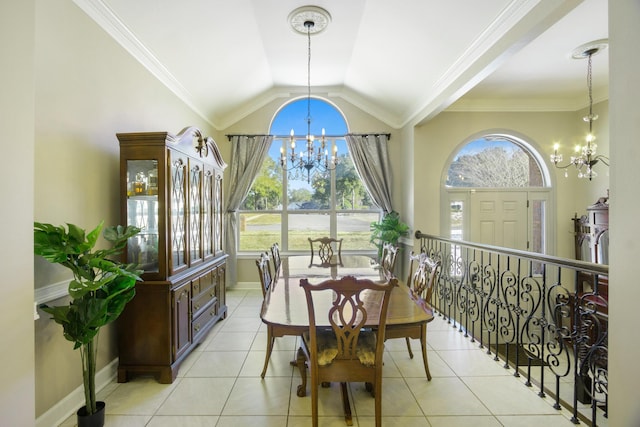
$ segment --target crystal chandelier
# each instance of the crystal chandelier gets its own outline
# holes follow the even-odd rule
[[[335,144],[330,157],[323,127],[321,137],[317,138],[311,133],[311,82],[310,78],[311,66],[311,33],[316,34],[324,30],[329,22],[330,16],[326,10],[313,6],[304,6],[293,11],[289,16],[289,20],[293,28],[298,32],[307,35],[308,44],[307,67],[307,133],[305,137],[296,136],[292,128],[289,139],[290,149],[288,155],[282,147],[280,153],[280,163],[282,168],[297,177],[306,175],[307,182],[310,183],[312,176],[317,172],[323,173],[335,169],[338,163],[337,150]],[[305,147],[297,155],[295,151],[297,139],[305,140]]]
[[[607,46],[606,40],[599,40],[577,48],[571,56],[575,59],[588,58],[587,73],[587,79],[589,106],[589,113],[582,119],[589,124],[589,132],[586,137],[586,141],[585,145],[575,147],[575,155],[570,157],[569,163],[565,165],[560,164],[563,160],[563,155],[558,152],[559,144],[554,144],[554,153],[550,155],[550,159],[557,168],[565,169],[565,177],[568,177],[568,173],[567,168],[573,165],[576,169],[578,178],[586,178],[590,180],[598,175],[593,168],[599,162],[609,166],[609,157],[596,154],[597,146],[592,130],[593,121],[597,119],[598,115],[593,113],[592,78],[592,56],[596,54]]]

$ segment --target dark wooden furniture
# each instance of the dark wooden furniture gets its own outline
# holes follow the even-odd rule
[[[339,262],[341,257],[341,250],[343,239],[336,239],[328,237],[322,237],[318,238],[308,238],[311,252],[311,257],[310,266],[315,263],[321,265],[332,260]]]
[[[587,214],[580,217],[576,214],[573,219],[574,223],[575,239],[575,251],[576,259],[599,264],[608,264],[609,222],[609,210],[608,197],[603,197],[595,201],[597,202],[587,208]]]
[[[121,217],[123,223],[140,227],[141,233],[129,241],[124,255],[125,261],[138,263],[144,270],[143,281],[137,284],[135,297],[126,307],[118,322],[118,343],[119,355],[118,382],[125,382],[134,374],[153,374],[160,383],[171,383],[176,377],[181,362],[203,339],[216,322],[226,316],[225,291],[225,265],[226,255],[223,251],[222,173],[226,166],[214,141],[204,137],[197,128],[184,128],[177,136],[166,132],[126,133],[117,134],[120,145],[120,169]]]
[[[441,264],[439,260],[435,260],[428,257],[426,253],[415,254],[411,252],[410,256],[409,275],[407,280],[407,284],[414,298],[418,299],[424,303],[426,308],[430,311],[431,298],[434,287],[439,274]],[[429,369],[426,348],[426,336],[427,322],[418,322],[414,324],[409,323],[388,325],[387,330],[386,339],[400,338],[405,338],[408,351],[410,358],[413,358],[413,353],[411,349],[410,339],[420,339],[424,367],[428,382],[432,379]]]
[[[271,254],[274,267],[274,275],[278,276],[277,275],[280,268],[281,262],[281,257],[279,245],[276,241],[270,248]]]
[[[309,329],[309,320],[304,292],[299,284],[301,278],[307,278],[314,283],[329,279],[334,279],[348,275],[383,282],[387,280],[373,259],[367,256],[343,255],[340,263],[330,261],[322,266],[310,266],[310,256],[283,257],[280,274],[272,285],[264,300],[261,313],[261,320],[271,328],[272,337],[291,336],[299,336]],[[399,328],[405,325],[412,334],[421,333],[423,325],[433,320],[433,314],[429,305],[417,295],[413,294],[403,282],[398,281],[398,287],[391,294],[387,316],[386,331],[394,324]],[[302,383],[297,390],[298,397],[306,396],[306,373],[305,356],[299,352],[295,363],[300,371]]]
[[[573,219],[574,223],[575,253],[576,259],[599,264],[608,264],[609,260],[608,252],[609,242],[609,210],[608,197],[603,197],[595,201],[597,202],[587,208],[587,214],[580,217],[576,215]],[[596,280],[592,275],[578,273],[576,293],[580,295],[587,292],[595,292],[606,301],[608,301],[608,277],[600,277]],[[608,313],[608,308],[603,306],[603,313]],[[595,302],[600,299],[594,299]]]
[[[260,255],[256,260],[256,264],[261,285],[263,297],[268,293],[274,279],[271,270],[269,257],[266,252]],[[267,324],[267,349],[263,369],[261,373],[261,378],[264,378],[267,370],[275,339],[272,333],[272,326]]]
[[[273,277],[270,261],[269,255],[264,251],[255,261],[258,272],[261,285],[261,289],[264,297],[268,291],[272,283]]]
[[[399,249],[399,247],[390,243],[384,243],[383,245],[381,257],[380,262],[380,266],[383,270],[383,271],[392,276],[394,273],[395,266]]]
[[[346,382],[364,382],[371,385],[375,401],[375,426],[381,427],[382,383],[382,372],[386,316],[391,293],[397,285],[397,279],[391,278],[387,283],[377,283],[368,279],[358,279],[353,276],[345,276],[338,279],[329,279],[317,284],[311,284],[307,278],[301,279],[300,285],[305,292],[309,321],[309,330],[303,334],[302,349],[309,364],[311,380],[312,415],[312,426],[318,427],[318,385],[324,382],[340,382],[342,386],[343,402],[348,402]],[[352,425],[349,405],[345,405],[347,425]],[[328,323],[330,327],[316,327]]]

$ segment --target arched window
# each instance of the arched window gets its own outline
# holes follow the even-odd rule
[[[448,211],[443,213],[442,231],[452,238],[543,253],[548,253],[550,213],[550,174],[535,147],[523,138],[504,133],[489,133],[476,136],[463,143],[451,157],[443,177],[443,206]]]
[[[263,251],[273,243],[278,242],[283,252],[309,251],[308,237],[330,236],[337,238],[344,238],[343,251],[368,251],[376,249],[369,241],[371,223],[379,220],[381,211],[372,201],[353,165],[344,136],[348,131],[346,120],[340,111],[328,102],[314,98],[310,99],[311,123],[311,134],[318,136],[325,132],[328,153],[337,152],[338,164],[334,170],[324,171],[285,170],[281,166],[281,154],[290,152],[290,131],[297,135],[307,135],[307,97],[289,102],[276,113],[270,128],[270,134],[275,136],[268,155],[239,212],[239,252]],[[296,152],[300,151],[303,141],[298,140]]]
[[[467,143],[458,151],[453,160],[449,165],[446,181],[446,185],[450,187],[461,187],[512,188],[535,187],[543,186],[543,174],[537,159],[533,155],[529,148],[514,139],[504,136],[487,135]]]

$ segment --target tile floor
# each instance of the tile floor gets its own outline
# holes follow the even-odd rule
[[[300,382],[299,373],[289,365],[297,348],[295,337],[277,338],[265,380],[260,378],[266,347],[266,331],[258,316],[262,300],[261,290],[228,290],[227,297],[229,316],[215,326],[206,340],[185,360],[173,385],[159,384],[151,378],[139,377],[127,383],[112,383],[99,393],[99,398],[107,403],[106,425],[110,427],[209,427],[245,426],[260,427],[294,427],[311,425],[311,410],[310,397],[298,398],[295,389]],[[386,342],[383,388],[383,426],[413,426],[451,427],[472,425],[476,427],[515,426],[573,427],[568,410],[554,410],[552,398],[538,398],[537,389],[523,386],[524,379],[513,377],[513,370],[504,370],[502,361],[498,363],[439,317],[427,326],[428,352],[432,381],[426,380],[419,351],[419,341],[412,342],[416,357],[409,359],[404,340],[391,340]],[[333,385],[326,389],[320,388],[320,426],[344,426],[339,387]],[[349,389],[355,426],[374,426],[374,401],[361,384],[351,384]],[[75,414],[60,426],[75,426]]]

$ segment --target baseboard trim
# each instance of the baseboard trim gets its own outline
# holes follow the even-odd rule
[[[39,417],[36,420],[35,427],[45,427],[58,426],[63,423],[66,419],[75,414],[78,409],[83,406],[85,401],[83,387],[81,385]],[[108,385],[112,383],[116,377],[118,364],[119,360],[116,358],[96,374],[96,392],[98,393]]]
[[[261,286],[259,282],[235,282],[237,283],[233,286],[228,288],[230,289],[239,290],[251,290],[260,289]]]

